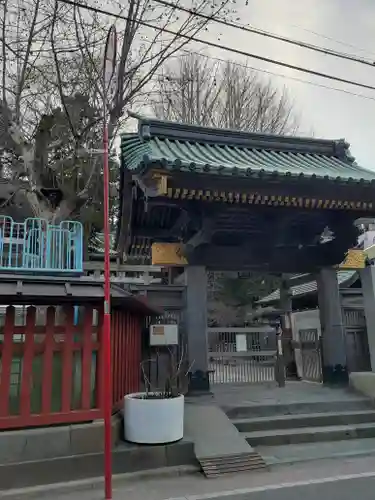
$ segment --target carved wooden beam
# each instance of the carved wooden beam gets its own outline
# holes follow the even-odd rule
[[[188,211],[187,211],[183,209],[180,213],[173,225],[170,229],[170,234],[173,234],[177,232],[181,233],[181,229],[184,229],[190,221],[190,217]]]
[[[188,258],[195,250],[197,248],[203,245],[206,245],[210,243],[212,238],[213,232],[213,227],[214,223],[212,218],[204,217],[202,223],[200,230],[195,233],[188,241],[184,243],[183,248],[182,246],[183,255]]]

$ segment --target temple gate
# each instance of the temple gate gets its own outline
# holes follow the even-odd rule
[[[347,379],[347,366],[341,307],[335,266],[344,261],[347,251],[356,246],[358,234],[355,222],[358,218],[375,216],[375,182],[373,173],[358,166],[350,155],[348,144],[342,140],[335,141],[240,132],[166,122],[134,116],[138,119],[138,133],[122,135],[121,203],[117,235],[117,248],[129,257],[148,256],[156,264],[180,267],[184,272],[183,281],[187,285],[185,323],[190,361],[194,361],[190,375],[190,390],[209,390],[207,326],[207,270],[255,270],[286,276],[297,273],[313,273],[317,275],[320,315],[322,328],[323,378],[324,382],[339,382]],[[293,359],[293,346],[290,322],[291,304],[286,278],[282,284],[281,298],[284,361],[287,366]]]

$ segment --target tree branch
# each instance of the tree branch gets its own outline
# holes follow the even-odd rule
[[[71,131],[74,138],[78,139],[77,135],[72,122],[69,111],[66,104],[65,97],[63,92],[63,88],[61,75],[59,62],[57,53],[55,48],[54,37],[55,28],[57,16],[58,6],[58,0],[55,0],[54,8],[53,13],[52,19],[50,41],[55,65],[57,80],[57,87],[59,92],[61,103],[64,109],[69,125]]]
[[[34,31],[36,26],[37,18],[39,10],[40,0],[36,0],[32,21],[27,41],[26,50],[23,62],[20,76],[18,84],[17,94],[15,102],[15,119],[17,123],[19,123],[20,117],[20,106],[21,96],[24,86],[27,68],[29,61],[30,54],[32,45],[34,41]]]

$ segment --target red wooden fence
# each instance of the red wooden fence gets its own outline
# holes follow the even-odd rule
[[[139,391],[140,387],[141,340],[141,317],[127,314],[120,310],[114,310],[112,314],[111,334],[112,338],[112,370],[113,376],[112,395],[114,408],[118,408],[122,407],[123,399],[123,395]]]
[[[74,325],[74,306],[64,308],[64,325],[57,324],[55,307],[48,307],[44,324],[40,325],[36,318],[36,307],[27,307],[25,325],[17,326],[15,320],[15,308],[10,306],[6,309],[5,324],[0,329],[0,429],[5,429],[89,421],[103,417],[103,397],[102,315],[98,312],[95,316],[99,319],[95,322],[92,306],[85,306],[82,324]],[[113,397],[114,409],[121,405],[123,396],[128,392],[138,390],[140,377],[141,319],[127,311],[113,311],[112,330],[112,351]]]

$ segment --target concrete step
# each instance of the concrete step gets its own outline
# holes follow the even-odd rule
[[[241,433],[239,433],[222,409],[215,405],[192,403],[185,404],[185,433],[194,444],[194,450],[196,458],[200,464],[204,473],[207,477],[211,477],[229,473],[253,470],[259,468],[264,468],[265,464],[263,460],[252,448]]]
[[[375,422],[375,410],[369,410],[359,410],[340,412],[328,412],[304,414],[286,415],[267,417],[240,419],[236,419],[232,420],[233,423],[240,432],[251,432],[267,430],[284,429],[295,429],[307,427],[311,427],[330,426],[355,424]]]
[[[328,401],[313,401],[272,404],[254,404],[239,406],[227,406],[223,408],[229,418],[234,419],[255,418],[298,414],[342,412],[351,411],[357,411],[369,409],[375,409],[374,403],[370,400],[366,398],[356,397],[348,397],[347,399]]]
[[[254,447],[259,446],[274,446],[292,444],[308,443],[313,442],[336,441],[352,439],[375,438],[375,423],[362,423],[364,424],[344,425],[340,425],[321,427],[308,427],[300,429],[278,429],[263,431],[258,431],[243,433],[250,445]]]
[[[22,488],[99,477],[103,476],[103,453],[91,453],[50,459],[8,463],[0,464],[0,495],[3,490],[10,490],[16,488]],[[199,470],[199,465],[195,457],[194,444],[189,441],[182,440],[180,442],[168,445],[146,446],[148,445],[139,446],[126,443],[122,443],[114,449],[112,454],[113,464],[113,474],[120,474],[187,465],[194,466]]]
[[[324,459],[367,456],[375,456],[375,438],[370,438],[366,439],[357,439],[329,442],[309,443],[293,445],[269,446],[260,446],[255,449],[264,459],[267,465],[272,466],[298,463]]]

